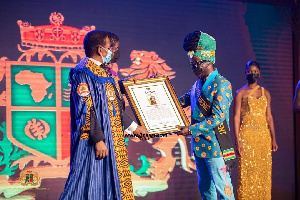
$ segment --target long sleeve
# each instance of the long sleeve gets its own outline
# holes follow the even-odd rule
[[[125,129],[126,129],[131,126],[132,123],[136,123],[137,125],[137,122],[130,117],[129,118],[129,114],[128,116],[124,111],[123,116],[123,124]]]
[[[120,97],[119,99],[118,97],[118,102],[121,106],[120,107],[120,111],[122,108],[122,122],[125,130],[126,129],[129,127],[131,127],[135,130],[137,126],[137,122],[130,117],[125,113],[125,104],[124,99]],[[121,94],[125,94],[125,88],[123,84],[123,80],[119,80],[118,82],[121,93]],[[115,92],[117,93],[117,88],[115,88]]]
[[[120,88],[121,94],[125,94],[125,88],[123,84],[123,81],[125,80],[118,80],[118,83]]]
[[[229,114],[229,108],[231,104],[232,100],[232,92],[231,85],[229,81],[225,80],[224,82],[218,84],[220,85],[210,94],[213,96],[212,109],[212,114],[199,123],[192,124],[189,128],[192,133],[194,137],[201,135],[205,135],[205,133],[214,128],[223,122]]]
[[[105,136],[98,121],[97,120],[96,115],[93,109],[92,111],[91,109],[90,114],[90,122],[91,120],[90,127],[90,139],[93,144],[95,144],[99,142],[104,140],[105,138]]]
[[[191,104],[190,94],[191,90],[187,93],[186,93],[180,97],[178,98],[180,103],[183,108],[190,106]]]

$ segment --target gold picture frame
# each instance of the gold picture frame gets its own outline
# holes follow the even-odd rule
[[[176,127],[177,125],[182,126],[189,126],[189,121],[179,102],[178,98],[172,85],[168,77],[156,77],[154,78],[150,78],[138,80],[134,83],[134,81],[124,81],[123,84],[126,94],[126,96],[133,111],[140,125],[144,126],[148,131],[149,129],[149,134],[165,134],[177,132],[178,130]]]

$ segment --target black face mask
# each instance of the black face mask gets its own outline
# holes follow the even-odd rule
[[[249,83],[251,83],[251,84],[256,82],[260,77],[260,75],[258,74],[247,74],[247,77],[246,77]]]
[[[112,59],[111,58],[111,63],[115,63],[120,57],[120,52],[118,49],[115,53],[114,51],[114,55]]]

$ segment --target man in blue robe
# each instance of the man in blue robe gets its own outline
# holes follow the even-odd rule
[[[70,70],[71,96],[70,101],[71,123],[71,156],[70,161],[71,169],[63,192],[59,199],[73,199],[122,200],[134,199],[130,172],[128,162],[127,152],[124,140],[124,126],[130,132],[132,132],[141,138],[139,134],[146,134],[147,130],[143,127],[138,125],[129,118],[123,112],[123,100],[118,82],[117,77],[113,75],[107,65],[111,59],[114,49],[118,49],[115,43],[112,46],[108,32],[95,30],[88,33],[85,37],[84,42],[84,46],[86,57],[74,68]]]

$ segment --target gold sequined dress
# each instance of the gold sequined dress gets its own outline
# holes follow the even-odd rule
[[[272,161],[271,148],[272,150],[271,141],[271,135],[267,124],[266,117],[267,99],[264,93],[264,88],[262,88],[262,95],[259,99],[251,95],[260,87],[258,86],[251,91],[247,98],[243,99],[241,107],[242,121],[240,129],[240,137],[244,152],[243,156],[239,158],[238,191],[238,199],[241,200],[247,199],[248,200],[271,200],[271,181]]]

